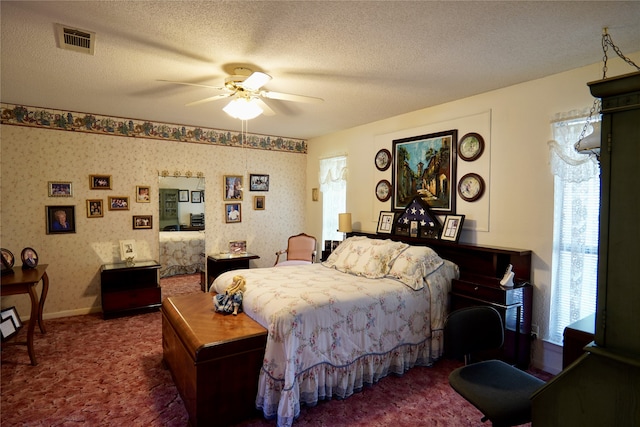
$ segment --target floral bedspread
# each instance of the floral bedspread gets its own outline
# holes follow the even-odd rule
[[[191,274],[204,270],[205,237],[203,232],[197,231],[164,231],[159,233],[160,253],[160,276],[162,278],[180,274]]]
[[[301,404],[314,405],[319,399],[347,397],[365,385],[372,384],[390,373],[401,374],[415,365],[430,365],[442,355],[442,330],[447,313],[447,296],[452,278],[457,277],[458,269],[454,264],[447,262],[427,278],[427,286],[417,291],[394,279],[370,279],[348,274],[317,264],[229,271],[219,276],[212,285],[212,290],[222,294],[235,275],[241,275],[247,280],[243,300],[243,309],[249,316],[268,329],[268,338],[259,383],[256,405],[268,419],[278,417],[278,426],[290,426],[299,414]]]

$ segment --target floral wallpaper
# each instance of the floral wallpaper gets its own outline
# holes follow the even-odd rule
[[[47,272],[50,279],[50,288],[44,309],[45,318],[81,314],[101,310],[100,291],[100,269],[102,264],[120,261],[119,240],[135,240],[138,259],[159,259],[159,210],[158,199],[159,177],[166,170],[171,174],[201,176],[205,179],[206,252],[210,254],[226,250],[230,240],[247,240],[247,251],[257,254],[261,258],[250,262],[252,267],[273,266],[276,251],[285,248],[288,236],[305,231],[306,145],[301,140],[297,149],[249,149],[240,145],[222,143],[220,139],[203,143],[176,143],[175,139],[151,138],[97,131],[86,132],[64,126],[43,126],[25,123],[39,123],[34,110],[18,119],[15,109],[3,105],[1,130],[0,223],[0,244],[17,256],[16,266],[20,266],[20,252],[25,246],[37,250],[40,264],[48,264]],[[241,204],[242,222],[227,224],[224,220],[223,175],[242,175],[246,183]],[[75,233],[46,234],[46,206],[73,206],[75,211]],[[1,307],[15,306],[23,319],[29,317],[30,308],[28,295],[2,297]],[[250,192],[247,187],[250,173],[269,174],[270,187],[268,192]],[[50,181],[72,182],[71,197],[49,197]],[[111,175],[111,189],[90,189],[89,175]],[[87,199],[103,199],[104,216],[88,218],[86,204]],[[132,229],[132,215],[153,215],[153,229]],[[125,210],[108,210],[108,197],[129,196],[129,208]],[[136,186],[150,186],[152,203],[136,203]],[[266,196],[264,210],[253,210],[253,197]]]

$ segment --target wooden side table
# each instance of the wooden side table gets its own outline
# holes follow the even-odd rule
[[[159,270],[162,266],[155,261],[136,261],[134,265],[123,263],[106,264],[101,267],[101,292],[103,316],[106,319],[117,316],[159,309],[162,301],[159,280]]]
[[[21,342],[15,344],[27,344],[28,352],[32,366],[38,365],[33,346],[33,339],[36,321],[38,323],[41,333],[46,333],[43,321],[43,309],[49,286],[49,280],[46,272],[47,264],[42,264],[33,269],[13,268],[13,274],[3,275],[0,287],[1,296],[21,294],[29,294],[31,301],[31,307],[30,316],[27,334],[27,343]],[[42,279],[43,285],[40,298],[38,296],[35,287]]]
[[[237,254],[221,253],[208,256],[207,261],[207,284],[206,289],[202,289],[203,292],[207,292],[211,285],[216,278],[223,273],[228,271],[240,269],[249,269],[249,261],[253,259],[259,259],[259,256],[251,253]]]

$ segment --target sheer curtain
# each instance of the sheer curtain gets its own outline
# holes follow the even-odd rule
[[[581,112],[559,113],[552,122],[554,140],[549,142],[551,171],[554,176],[554,224],[551,287],[552,291],[548,341],[562,345],[564,327],[595,312],[596,297],[598,251],[600,184],[599,174],[600,170],[597,158],[594,154],[583,154],[576,151],[574,146],[578,141],[589,114],[587,110]],[[590,124],[600,120],[600,116],[590,118]],[[593,132],[593,128],[589,125],[585,136]]]
[[[346,212],[346,198],[347,158],[345,155],[320,160],[320,189],[322,193],[323,211],[323,223],[322,240],[343,240],[343,233],[338,233],[338,214]]]

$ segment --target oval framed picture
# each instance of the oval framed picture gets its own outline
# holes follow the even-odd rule
[[[38,264],[38,256],[36,251],[33,248],[27,247],[22,250],[21,255],[22,264],[23,268],[35,268]]]
[[[381,171],[385,171],[390,167],[391,163],[391,154],[389,150],[385,149],[380,149],[377,153],[375,157],[375,164],[377,169]]]
[[[377,197],[379,201],[384,202],[390,199],[391,195],[391,183],[387,180],[382,180],[377,183],[375,190],[376,196]]]
[[[3,271],[7,270],[11,270],[13,267],[15,262],[15,258],[13,254],[10,250],[4,248],[0,248],[1,253],[2,269]]]
[[[466,133],[461,139],[458,146],[458,153],[461,159],[468,161],[473,161],[479,158],[483,153],[485,144],[482,136],[477,133]]]
[[[485,184],[483,178],[477,174],[473,173],[468,173],[461,178],[458,185],[458,192],[461,198],[466,201],[471,202],[478,200],[483,194],[485,189]]]

